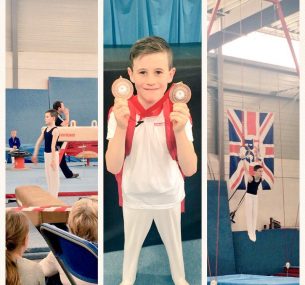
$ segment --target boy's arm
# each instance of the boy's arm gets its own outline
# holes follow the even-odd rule
[[[130,112],[128,105],[128,101],[124,99],[120,99],[116,98],[114,106],[112,110],[115,116],[116,124],[114,135],[109,141],[108,146],[105,157],[107,170],[112,173],[115,174],[119,173],[123,165],[125,157],[125,142],[128,123]]]
[[[197,170],[197,156],[195,152],[193,144],[188,138],[185,131],[185,126],[189,119],[190,115],[189,110],[186,104],[182,103],[175,103],[173,106],[173,111],[170,115],[170,119],[173,124],[173,129],[175,136],[177,148],[177,154],[178,162],[182,172],[186,176],[192,176]]]
[[[115,174],[119,173],[123,165],[124,160],[125,156],[125,147],[126,129],[123,129],[119,127],[117,127],[113,138],[109,140],[108,145],[108,147],[106,153],[106,158],[105,156],[107,170],[113,174]]]
[[[52,140],[51,147],[52,157],[51,166],[55,171],[56,167],[57,167],[55,157],[56,159],[56,146],[57,140],[59,136],[59,132],[57,128],[55,128],[52,133]]]
[[[35,146],[34,153],[31,159],[33,161],[31,162],[37,163],[37,157],[40,146],[44,138],[44,132],[45,128],[44,131],[43,129],[39,137],[36,142]]]
[[[247,167],[245,160],[246,159],[241,160],[243,161],[243,164],[244,170],[248,178],[248,182],[252,182],[253,180],[252,174],[251,176],[250,174]]]
[[[66,127],[64,126],[69,126],[70,119],[69,116],[69,109],[67,108],[65,108],[64,111],[65,118],[60,125],[61,126]]]
[[[9,142],[10,149],[11,148],[13,148],[13,141],[10,137]]]
[[[16,141],[17,147],[19,149],[21,144],[19,138],[17,138],[17,143]]]
[[[57,261],[55,257],[51,251],[46,257],[39,262],[39,266],[40,265],[43,272],[45,276],[45,277],[49,277],[54,275],[59,272],[56,265]]]

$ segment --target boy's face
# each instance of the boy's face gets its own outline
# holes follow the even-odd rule
[[[260,178],[262,178],[263,172],[263,168],[260,168],[254,172],[255,177]]]
[[[139,101],[143,106],[144,108],[148,108],[162,98],[167,88],[168,83],[172,82],[175,72],[175,68],[169,68],[169,63],[168,54],[164,52],[149,54],[142,55],[134,59],[133,64],[133,69],[128,68],[128,72],[131,81],[135,83],[135,87],[137,91]]]
[[[64,112],[65,108],[64,104],[65,103],[61,102],[61,106],[58,110],[58,112],[62,112],[60,113]]]
[[[45,121],[46,125],[49,125],[53,123],[54,121],[55,123],[55,117],[52,117],[50,113],[45,113]]]
[[[17,136],[17,132],[15,131],[11,131],[11,137],[14,138]]]

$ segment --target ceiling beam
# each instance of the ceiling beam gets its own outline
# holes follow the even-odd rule
[[[279,20],[276,12],[273,5],[269,5],[264,8],[257,10],[257,8],[255,13],[241,18],[237,22],[232,21],[232,24],[228,25],[224,25],[224,28],[210,35],[208,39],[208,51],[218,48],[224,44],[234,40],[242,36],[250,33],[260,29],[265,26],[268,26],[275,22]],[[299,11],[299,0],[282,0],[281,4],[285,17],[290,15]],[[228,17],[226,14],[223,18],[223,23],[227,23],[226,17]],[[239,11],[240,16],[246,12]],[[236,16],[237,11],[235,11],[235,20]]]

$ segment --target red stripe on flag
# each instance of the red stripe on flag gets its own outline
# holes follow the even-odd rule
[[[229,145],[229,152],[232,153],[239,153],[240,149],[240,146],[238,145]]]
[[[274,155],[274,147],[266,147],[265,150],[265,155]]]
[[[257,135],[256,128],[256,112],[247,112],[247,125],[248,135],[252,135],[256,136]]]

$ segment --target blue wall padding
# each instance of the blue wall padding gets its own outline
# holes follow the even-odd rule
[[[234,232],[233,237],[235,256],[236,273],[258,274],[269,275],[281,272],[283,272],[283,266],[288,262],[290,262],[291,266],[299,266],[299,231],[295,229],[276,229],[274,230],[265,230],[257,233],[256,235],[257,239],[255,243],[251,242],[248,237],[247,232]]]
[[[7,89],[6,92],[6,144],[8,144],[8,140],[10,136],[10,132],[12,129],[16,129],[18,133],[17,134],[21,141],[21,144],[29,144],[27,143],[35,144],[36,141],[41,132],[41,128],[44,124],[44,115],[45,111],[49,109],[48,90],[15,89]]]
[[[267,285],[265,284],[272,285],[299,285],[299,278],[289,277],[266,276],[257,275],[235,274],[237,275],[233,275],[221,276],[217,278],[217,285]],[[211,285],[210,281],[214,279],[215,278],[208,278],[207,283],[207,285]]]
[[[227,186],[225,181],[220,181],[220,206],[219,233],[218,254],[218,258],[217,275],[236,274],[232,232],[231,229],[231,224],[229,216],[229,210],[227,190]],[[219,181],[208,181],[207,186],[207,215],[208,219],[207,223],[208,243],[208,254],[212,276],[216,275],[215,269],[216,265],[216,240],[217,218],[218,192],[218,185]],[[208,267],[208,275],[210,273]]]
[[[87,126],[91,125],[91,121],[98,119],[98,95],[97,78],[65,78],[49,77],[49,92],[50,102],[51,106],[56,100],[63,101],[65,105],[70,109],[70,120],[76,120],[78,126]]]
[[[145,1],[139,0],[127,1],[117,0],[104,0],[104,26],[107,27],[104,31],[104,45],[127,45],[132,44],[140,38],[151,35],[155,35],[160,36],[170,43],[196,43],[201,42],[201,0],[186,1],[182,0]]]

